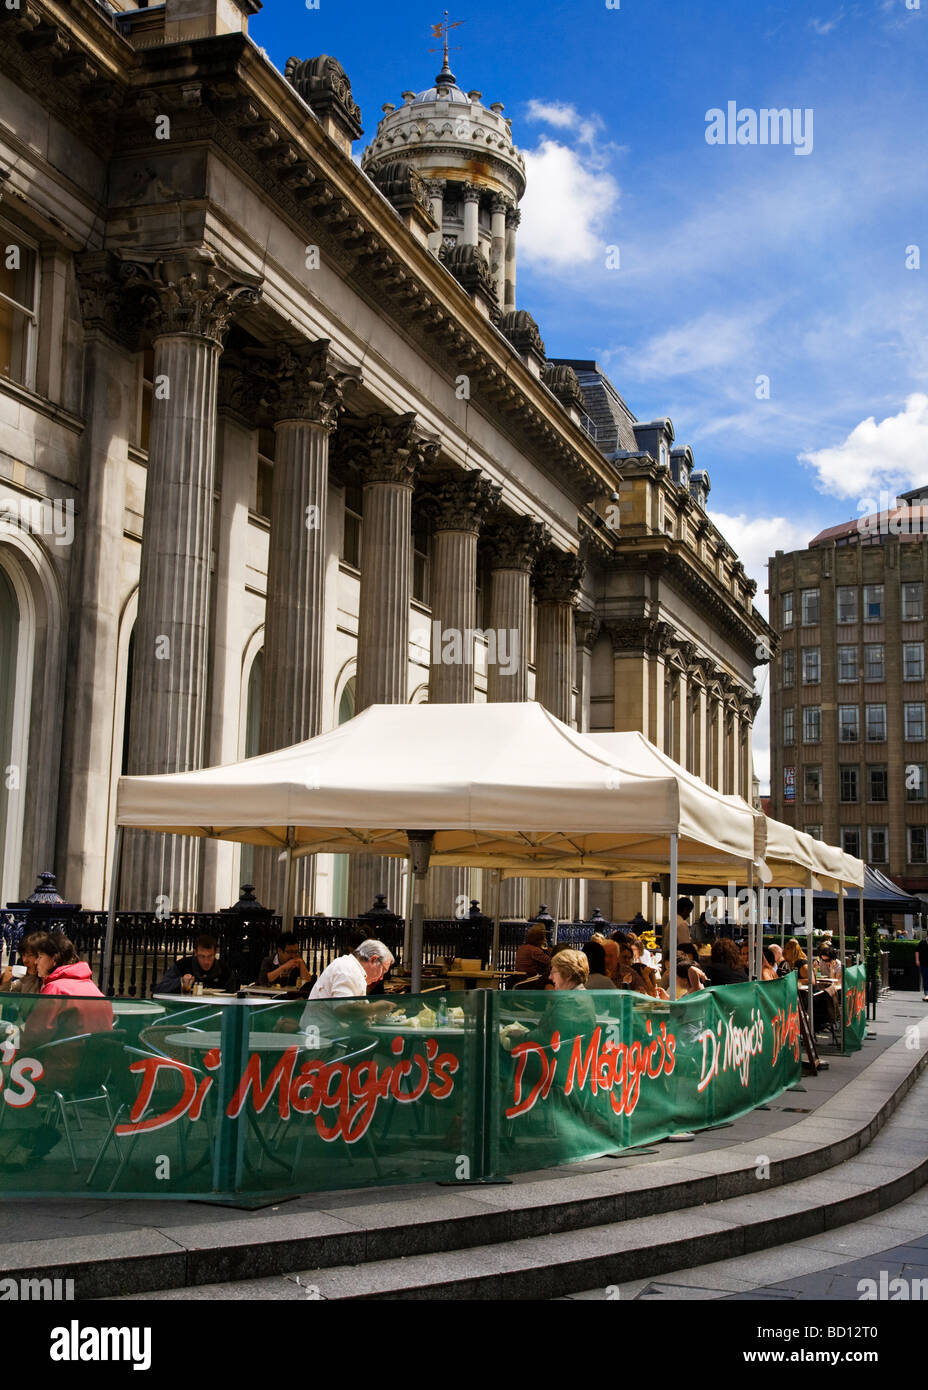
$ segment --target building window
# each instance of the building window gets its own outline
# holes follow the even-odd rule
[[[850,743],[859,741],[859,705],[841,705],[838,707],[839,743]]]
[[[803,684],[819,684],[821,679],[820,647],[802,648],[802,678]]]
[[[857,622],[858,614],[858,592],[856,587],[846,586],[839,586],[836,591],[836,607],[838,624],[848,624]]]
[[[885,680],[884,648],[882,644],[870,644],[864,646],[864,681],[881,681]]]
[[[792,706],[783,710],[783,740],[785,745],[791,745],[795,743],[795,710]]]
[[[886,707],[884,703],[866,705],[866,740],[872,742],[882,742],[886,740]]]
[[[38,301],[37,288],[37,251],[25,241],[21,233],[8,224],[0,222],[0,375],[28,387],[33,386],[37,329],[36,305]]]
[[[859,768],[855,765],[839,765],[839,794],[841,803],[853,803],[859,801]]]
[[[801,590],[802,615],[801,619],[803,627],[817,625],[820,621],[820,589]]]
[[[905,680],[924,680],[924,643],[908,643],[903,645],[903,675]]]
[[[789,592],[782,595],[782,625],[784,629],[789,629],[793,627],[794,623],[793,593]]]
[[[362,510],[362,491],[360,487],[348,486],[345,491],[344,519],[341,558],[342,562],[356,569],[360,569]]]
[[[928,800],[928,765],[922,764],[908,763],[904,769],[905,776],[906,802],[918,802]]]
[[[860,857],[860,831],[859,827],[841,827],[841,847],[844,852],[855,857]]]
[[[902,583],[902,617],[904,621],[922,621],[924,616],[923,607],[923,584],[920,582]]]
[[[888,835],[886,827],[880,827],[870,826],[868,830],[868,858],[870,862],[880,864],[888,862]]]
[[[883,620],[884,612],[884,586],[880,584],[864,585],[863,598],[863,617],[865,622],[875,622]]]
[[[906,741],[920,741],[925,739],[925,705],[923,701],[918,703],[905,703],[904,708],[904,736]]]
[[[413,543],[412,599],[428,605],[430,592],[429,536],[427,532],[414,534]]]
[[[809,835],[813,838],[820,841],[823,839],[823,828],[821,824],[809,825],[808,824],[803,827],[805,833]]]
[[[928,862],[928,826],[908,826],[907,830],[908,848],[908,862],[912,864],[922,864]]]
[[[822,767],[818,765],[806,765],[803,771],[803,800],[808,803],[819,803],[822,799]]]
[[[819,743],[821,739],[821,710],[819,706],[808,706],[803,708],[803,744]]]
[[[869,765],[867,769],[868,787],[868,801],[873,802],[886,802],[888,798],[888,771],[886,765]]]
[[[837,678],[839,683],[855,683],[858,679],[858,649],[854,646],[838,646],[837,651]]]
[[[787,649],[782,651],[782,684],[783,688],[793,688],[795,680],[795,652],[791,649]]]

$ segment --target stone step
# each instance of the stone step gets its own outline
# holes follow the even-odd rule
[[[750,1138],[758,1117],[749,1114],[738,1121],[745,1142],[698,1152],[674,1147],[672,1157],[633,1167],[628,1161],[562,1167],[497,1185],[418,1185],[316,1194],[255,1212],[221,1211],[195,1204],[111,1203],[108,1231],[78,1235],[81,1223],[57,1221],[36,1240],[21,1237],[12,1203],[0,1215],[0,1275],[73,1278],[77,1298],[102,1298],[270,1276],[308,1268],[318,1271],[389,1261],[398,1256],[451,1258],[447,1252],[489,1249],[511,1242],[589,1231],[657,1217],[686,1222],[672,1214],[759,1194],[819,1175],[862,1153],[884,1126],[928,1062],[928,1017],[918,1023],[918,1048],[900,1039],[803,1119],[773,1134]],[[785,1094],[776,1106],[814,1104],[813,1094]],[[592,1287],[596,1276],[575,1288]]]
[[[357,1265],[299,1271],[299,1281],[320,1299],[444,1299],[463,1300],[560,1298],[566,1294],[686,1269],[803,1239],[883,1211],[915,1193],[928,1182],[928,1162],[922,1137],[928,1116],[928,1081],[925,1077],[862,1156],[849,1159],[814,1178],[795,1180],[753,1195],[722,1199],[683,1211],[673,1211],[512,1241]]]

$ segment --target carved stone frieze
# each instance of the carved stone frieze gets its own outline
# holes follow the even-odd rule
[[[332,114],[351,141],[363,135],[360,106],[353,99],[350,81],[339,61],[331,55],[324,55],[302,61],[295,57],[288,58],[284,75],[317,116]]]
[[[592,652],[594,646],[602,629],[602,620],[594,613],[587,610],[575,612],[575,628],[577,645],[588,652]]]
[[[670,650],[673,639],[673,633],[671,625],[665,621],[641,615],[624,618],[610,618],[605,625],[612,641],[614,654],[634,652],[652,655],[664,655]]]

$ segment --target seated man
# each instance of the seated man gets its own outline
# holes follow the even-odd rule
[[[258,985],[269,985],[280,984],[295,987],[307,983],[312,979],[312,975],[301,956],[299,945],[296,936],[292,933],[285,933],[280,939],[276,951],[262,960],[257,981]]]
[[[239,987],[234,973],[228,965],[217,957],[217,939],[208,934],[198,936],[194,955],[177,960],[154,990],[154,994],[189,992],[195,983],[207,988],[233,992]]]
[[[392,1012],[395,1006],[392,999],[367,1000],[368,988],[380,981],[394,963],[394,957],[384,943],[375,939],[364,940],[352,953],[333,960],[321,974],[313,987],[299,1025],[304,1029],[313,1026],[326,1028],[326,1010],[313,1009],[313,1001],[336,1000],[352,1000],[357,1002],[344,1004],[331,1012],[344,1021],[359,1020]]]

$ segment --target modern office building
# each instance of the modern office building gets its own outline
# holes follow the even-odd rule
[[[431,85],[389,104],[367,149],[347,73],[332,56],[290,60],[281,74],[247,33],[258,0],[171,0],[134,9],[123,0],[22,0],[0,8],[0,894],[5,901],[27,894],[39,869],[54,868],[67,899],[101,907],[111,877],[115,788],[120,772],[173,773],[282,747],[329,729],[375,702],[536,699],[576,728],[639,728],[715,784],[750,796],[754,665],[770,630],[752,605],[754,586],[705,511],[709,483],[666,419],[641,424],[595,363],[549,359],[538,325],[516,299],[517,239],[525,165],[502,105],[459,87],[446,62]],[[267,905],[282,905],[274,852],[134,833],[128,837],[123,905],[147,910],[225,907],[252,873]],[[398,865],[345,860],[323,855],[303,869],[298,910],[365,909],[380,888],[402,907]],[[447,870],[432,909],[446,913],[480,881]],[[557,885],[509,888],[506,911],[531,909]],[[588,898],[613,911],[621,895],[599,885]]]
[[[925,606],[928,589],[928,503],[922,521],[922,499],[928,500],[928,490],[915,490],[882,511],[828,528],[812,539],[807,550],[775,555],[769,562],[770,617],[782,640],[771,670],[771,796],[774,815],[859,855],[913,893],[928,889],[928,735],[926,728]]]

